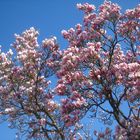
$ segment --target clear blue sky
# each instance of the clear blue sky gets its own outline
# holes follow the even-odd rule
[[[82,21],[82,12],[78,11],[76,8],[76,3],[84,3],[86,2],[94,4],[95,6],[99,6],[105,0],[0,0],[0,45],[2,45],[2,50],[6,51],[7,50],[9,49],[11,43],[13,43],[14,39],[14,33],[20,33],[26,29],[31,28],[29,27],[34,27],[39,30],[40,34],[39,41],[40,41],[46,37],[48,37],[52,35],[55,35],[58,39],[59,43],[63,49],[64,48],[66,47],[66,43],[62,37],[61,34],[61,30],[64,29],[69,29],[70,27],[74,27],[74,25]],[[14,140],[15,138],[14,131],[8,128],[6,123],[2,124],[0,124],[0,140]],[[122,8],[123,9],[133,8],[138,4],[140,4],[140,0],[111,0],[111,1],[119,4]]]

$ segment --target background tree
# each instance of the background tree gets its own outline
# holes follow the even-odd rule
[[[64,118],[67,125],[70,126],[84,117],[87,112],[90,112],[91,116],[100,119],[105,124],[109,124],[113,122],[111,121],[116,121],[117,123],[115,135],[111,136],[111,131],[108,127],[104,133],[99,133],[95,131],[95,135],[100,139],[129,139],[131,140],[136,139],[140,139],[140,107],[139,109],[140,101],[140,41],[140,5],[133,9],[127,10],[123,13],[120,12],[120,7],[116,4],[112,3],[109,1],[105,1],[99,8],[99,10],[95,11],[95,6],[87,3],[83,4],[77,4],[78,9],[82,10],[84,12],[84,16],[83,25],[77,24],[75,29],[71,28],[67,31],[63,30],[62,33],[65,39],[67,39],[69,43],[69,47],[64,51],[62,60],[60,64],[60,69],[57,73],[57,76],[60,78],[57,85],[56,90],[59,95],[66,97],[62,101],[62,106]]]

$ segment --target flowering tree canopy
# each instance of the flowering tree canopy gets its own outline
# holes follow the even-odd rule
[[[67,31],[63,29],[62,34],[68,42],[68,46],[65,50],[61,51],[57,42],[56,37],[54,37],[43,40],[40,46],[37,41],[38,33],[33,27],[19,35],[15,35],[16,39],[12,46],[16,49],[16,54],[13,54],[12,50],[10,50],[6,53],[0,52],[0,120],[9,122],[11,128],[17,128],[21,134],[25,134],[28,139],[68,140],[91,140],[96,137],[99,140],[103,139],[104,140],[140,140],[140,5],[133,9],[127,10],[122,14],[119,6],[109,1],[106,1],[96,10],[95,6],[87,3],[83,4],[77,4],[77,8],[84,12],[83,24],[77,24],[75,28],[71,28]],[[94,119],[101,121],[105,128],[103,132],[98,132],[94,126],[87,132],[82,124],[82,120],[87,117],[88,116],[87,120]],[[57,83],[55,87],[51,88],[51,80],[53,75],[57,76]]]

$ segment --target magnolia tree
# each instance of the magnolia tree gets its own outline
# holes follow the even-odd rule
[[[16,35],[16,40],[13,46],[16,50],[17,54],[16,57],[12,57],[12,53],[11,49],[7,54],[1,52],[0,57],[0,76],[1,74],[0,83],[0,102],[1,120],[6,120],[10,123],[9,128],[16,128],[22,133],[27,135],[28,139],[32,138],[41,138],[46,137],[48,140],[55,137],[55,138],[60,139],[58,138],[64,139],[62,129],[64,128],[64,124],[59,122],[60,117],[60,113],[58,113],[59,105],[53,100],[54,96],[49,88],[50,82],[48,78],[53,74],[54,74],[57,68],[58,62],[61,56],[61,53],[56,42],[56,38],[45,39],[40,47],[39,46],[37,41],[38,33],[34,28],[30,28],[30,29],[22,33],[22,35]],[[51,66],[52,60],[54,66],[56,65],[55,69],[51,69],[47,66]]]
[[[71,28],[67,31],[63,30],[62,33],[65,39],[68,41],[69,45],[65,50],[61,51],[60,50],[55,37],[43,40],[40,46],[37,41],[38,33],[33,27],[19,35],[15,35],[16,40],[13,46],[16,51],[16,55],[10,50],[6,53],[0,52],[0,117],[1,121],[9,121],[9,128],[17,128],[20,134],[25,135],[29,139],[67,140],[90,140],[94,139],[101,140],[139,140],[140,138],[140,5],[133,9],[126,10],[123,14],[120,11],[120,7],[116,4],[112,3],[109,1],[105,1],[99,8],[98,10],[95,10],[95,6],[87,3],[83,4],[77,4],[78,9],[84,12],[83,24],[77,24],[75,28]],[[94,125],[91,129],[86,131],[87,127],[82,124],[84,118],[86,118],[86,122],[92,123],[90,120],[100,121],[104,126],[104,131],[99,132]],[[50,80],[54,80],[53,75],[57,76],[57,85],[52,88]]]

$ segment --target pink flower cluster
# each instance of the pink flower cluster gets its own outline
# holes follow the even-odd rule
[[[140,26],[139,20],[140,14],[140,6],[139,4],[136,8],[132,9],[130,9],[126,10],[125,14],[121,16],[123,17],[120,17],[123,19],[120,21],[119,28],[118,30],[121,35],[129,38],[132,42],[137,42],[135,41],[140,40],[140,28],[139,30]]]
[[[83,4],[79,3],[78,5],[77,3],[77,8],[84,11],[86,14],[91,13],[94,9],[95,11],[95,6],[87,3]]]
[[[139,120],[135,120],[133,117],[131,122],[124,121],[126,122],[124,122],[125,124],[128,128],[127,130],[122,128],[119,126],[116,127],[115,134],[114,138],[117,139],[125,140],[129,138],[129,140],[134,140],[134,139],[138,140],[140,136],[140,125]]]
[[[118,19],[120,16],[120,9],[121,9],[119,5],[116,4],[111,2],[112,1],[105,1],[104,4],[102,4],[99,8],[99,13],[100,17],[104,18],[105,19],[113,21],[114,20]]]

